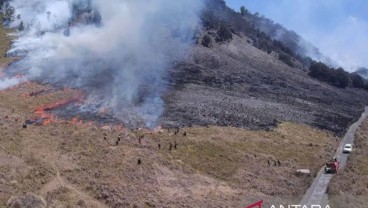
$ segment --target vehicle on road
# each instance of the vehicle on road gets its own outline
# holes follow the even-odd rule
[[[344,148],[343,149],[343,153],[351,153],[352,151],[352,144],[345,144]]]
[[[340,163],[336,160],[338,159],[334,159],[326,163],[325,168],[325,173],[328,174],[334,174],[338,172],[339,167]]]

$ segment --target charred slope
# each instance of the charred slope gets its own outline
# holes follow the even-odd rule
[[[289,121],[303,123],[342,134],[350,123],[360,116],[364,106],[368,104],[368,91],[349,88],[345,89],[337,88],[310,78],[304,63],[292,56],[292,64],[287,64],[284,60],[280,60],[280,55],[285,54],[291,56],[295,55],[292,51],[267,37],[262,39],[269,40],[269,51],[259,47],[255,41],[252,30],[248,33],[237,30],[230,26],[232,33],[232,38],[227,41],[219,41],[219,34],[216,28],[205,27],[193,48],[193,53],[171,70],[169,75],[171,86],[165,97],[165,112],[161,119],[162,124],[170,126],[213,125],[244,127],[248,127],[256,129],[272,128],[279,121]],[[208,48],[202,45],[204,35],[210,38]],[[224,17],[229,13],[223,12],[215,15]],[[222,8],[229,11],[219,3],[214,9]]]
[[[223,0],[207,0],[206,8],[203,12],[202,17],[203,27],[206,29],[214,29],[219,31],[219,28],[225,27],[233,33],[238,35],[245,34],[251,39],[253,45],[259,49],[269,53],[273,51],[278,52],[280,60],[281,60],[291,66],[308,67],[312,61],[311,57],[318,60],[324,60],[331,64],[333,62],[318,51],[320,50],[305,40],[293,31],[289,30],[258,13],[252,14],[246,9],[239,13],[227,7]],[[299,63],[295,63],[295,61],[299,61]]]
[[[194,125],[213,125],[258,128],[271,128],[276,125],[278,121],[289,121],[303,123],[342,134],[349,125],[360,116],[364,106],[368,104],[368,91],[350,88],[342,89],[320,82],[309,77],[307,68],[308,62],[303,61],[309,58],[302,57],[295,52],[296,48],[291,49],[278,41],[276,41],[257,29],[260,25],[251,14],[241,15],[226,7],[222,0],[211,0],[203,16],[204,26],[191,55],[184,61],[171,70],[169,75],[171,86],[165,97],[166,109],[161,119],[163,124],[171,126]],[[231,37],[224,41],[219,38],[221,27],[225,27],[231,30]],[[288,61],[279,58],[286,56]],[[208,40],[203,44],[205,35]],[[295,35],[291,37],[300,37]]]

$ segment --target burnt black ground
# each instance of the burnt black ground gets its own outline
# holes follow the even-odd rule
[[[266,129],[274,127],[280,121],[289,121],[311,125],[323,129],[330,130],[342,136],[348,126],[358,118],[368,103],[368,91],[349,88],[345,89],[337,88],[310,78],[305,68],[292,68],[278,60],[276,53],[268,54],[252,46],[247,37],[235,36],[231,43],[215,44],[210,49],[199,45],[194,46],[193,51],[188,57],[169,72],[168,76],[171,84],[165,96],[165,112],[161,119],[161,123],[166,126],[214,125],[244,127],[255,129]]]
[[[274,53],[268,54],[256,48],[249,42],[247,37],[235,36],[231,43],[215,44],[210,49],[199,45],[193,46],[191,54],[169,71],[165,79],[169,84],[168,90],[163,97],[165,102],[164,113],[157,124],[161,124],[166,127],[176,127],[196,125],[209,125],[230,126],[255,129],[270,129],[276,126],[280,121],[288,121],[307,124],[315,127],[332,131],[339,135],[343,134],[351,123],[358,119],[368,102],[368,91],[350,88],[341,89],[313,79],[307,75],[308,70],[304,68],[293,68],[283,63],[277,58],[278,54]],[[83,120],[96,122],[100,124],[122,124],[129,128],[144,127],[144,123],[138,119],[130,117],[124,121],[110,114],[102,115],[90,111],[82,112],[77,106],[69,105],[51,111],[62,118],[69,119],[76,117]]]

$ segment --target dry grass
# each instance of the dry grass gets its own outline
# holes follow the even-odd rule
[[[331,196],[331,200],[334,204],[333,203],[334,207],[347,207],[368,208],[368,151],[367,153],[368,145],[368,120],[366,120],[361,126],[359,130],[356,133],[356,137],[353,152],[350,154],[348,163],[344,171],[334,177],[332,182],[329,187],[328,191]]]
[[[10,48],[11,40],[12,42],[13,38],[11,35],[9,35],[11,32],[12,31],[1,26],[0,27],[0,75],[1,73],[3,68],[4,68],[14,60],[13,58],[7,58],[6,55],[7,52]],[[0,19],[0,23],[2,26],[2,23]]]
[[[316,130],[310,127],[304,125],[288,123],[282,123],[278,128],[273,131],[252,131],[243,129],[218,127],[202,128],[200,127],[183,130],[191,137],[178,140],[183,147],[169,155],[174,159],[178,159],[203,173],[207,173],[217,178],[224,180],[231,180],[233,175],[240,168],[252,168],[267,169],[259,166],[268,166],[268,160],[279,160],[282,164],[292,166],[296,168],[309,168],[313,170],[318,170],[324,162],[320,158],[331,158],[330,154],[335,146],[333,136],[325,132]],[[258,161],[262,160],[262,164],[253,164],[249,162],[248,157],[254,157]],[[312,151],[317,154],[311,154]]]
[[[3,156],[0,163],[0,174],[4,192],[0,198],[0,204],[4,205],[11,196],[29,192],[37,194],[46,199],[48,195],[49,203],[56,207],[61,204],[74,205],[82,200],[90,207],[101,207],[105,204],[111,207],[125,206],[129,207],[172,206],[176,207],[191,206],[238,206],[248,192],[258,195],[292,194],[301,195],[308,186],[313,177],[296,177],[294,171],[299,168],[319,169],[324,161],[330,158],[337,144],[337,139],[331,134],[300,124],[282,123],[274,131],[256,131],[227,127],[195,127],[183,129],[175,136],[173,129],[155,133],[143,130],[132,131],[104,130],[97,126],[83,125],[74,125],[70,123],[55,123],[45,126],[30,126],[26,129],[22,129],[22,121],[34,116],[33,111],[37,106],[54,102],[72,95],[62,90],[39,96],[26,96],[30,93],[49,88],[35,83],[26,83],[15,88],[0,92],[0,141],[2,145],[0,152]],[[178,149],[170,151],[168,144],[178,142]],[[281,161],[281,166],[273,166],[273,162],[268,167],[268,161],[276,160]],[[115,147],[116,137],[121,137],[121,143]],[[143,136],[142,144],[138,144],[138,137]],[[142,165],[137,165],[138,158],[142,158]],[[159,142],[163,148],[158,149]]]

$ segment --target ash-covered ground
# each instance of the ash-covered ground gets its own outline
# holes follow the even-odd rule
[[[344,89],[334,87],[308,77],[306,68],[292,68],[281,62],[274,52],[268,54],[254,47],[248,37],[234,36],[233,40],[229,43],[220,44],[216,43],[210,49],[199,44],[194,47],[193,53],[169,72],[170,81],[171,85],[165,96],[165,111],[161,119],[161,123],[168,126],[214,125],[242,127],[249,127],[253,129],[273,128],[278,121],[290,121],[302,123],[329,130],[339,134],[343,133],[348,125],[360,116],[364,106],[368,104],[368,92],[363,90],[350,88]]]

